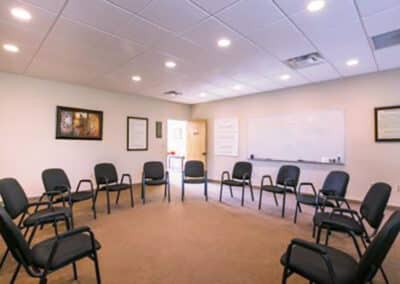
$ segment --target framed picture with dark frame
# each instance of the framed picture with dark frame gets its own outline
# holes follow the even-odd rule
[[[381,107],[375,108],[375,142],[400,142],[400,105],[395,106],[391,106]]]
[[[148,118],[136,117],[129,116],[131,117],[127,117],[127,151],[148,151]]]
[[[103,130],[103,111],[92,110],[70,107],[61,106],[57,106],[56,111],[56,139],[63,139],[86,140],[102,140]]]

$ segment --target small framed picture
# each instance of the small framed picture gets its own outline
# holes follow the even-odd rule
[[[386,107],[381,107],[375,108],[375,142],[400,142],[400,106],[388,106]]]
[[[160,138],[158,139],[162,138],[162,122],[160,121],[156,121],[155,128],[156,134],[156,138]]]
[[[127,117],[127,151],[148,151],[148,118],[136,117]]]
[[[90,110],[77,108],[57,106],[56,113],[56,139],[64,139],[87,140],[102,140],[103,124],[103,111]]]

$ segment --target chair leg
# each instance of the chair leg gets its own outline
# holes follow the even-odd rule
[[[47,284],[47,278],[45,277],[41,277],[43,278],[40,278],[39,284]]]
[[[171,201],[170,187],[170,183],[168,182],[167,186],[168,194],[168,203],[172,202]]]
[[[146,202],[146,188],[145,184],[142,184],[142,194],[141,192],[142,198],[142,203],[145,204]]]
[[[321,226],[318,226],[317,236],[316,241],[317,244],[320,244],[320,240],[321,236],[322,228]]]
[[[316,227],[314,223],[313,225],[312,236],[312,238],[315,238],[316,231]]]
[[[16,270],[15,270],[13,275],[12,276],[11,281],[10,279],[10,284],[14,284],[19,273],[21,266],[21,265],[22,264],[18,263]]]
[[[223,184],[221,183],[220,187],[220,191],[219,202],[222,202],[222,198]]]
[[[77,271],[76,262],[73,262],[72,267],[73,265],[73,272],[74,280],[78,280],[78,275]]]
[[[286,198],[286,192],[284,192],[283,197],[282,213],[281,216],[283,219],[285,216],[285,212]]]
[[[262,197],[263,191],[261,188],[260,191],[259,202],[258,209],[261,210],[262,201]]]
[[[134,200],[133,193],[133,189],[132,184],[129,189],[130,193],[131,207],[132,209],[134,206]]]
[[[92,202],[92,208],[94,219],[98,218],[97,217],[96,206],[96,199],[93,195]]]
[[[331,234],[331,230],[328,228],[326,232],[325,245],[326,246],[328,246],[329,242],[329,238]]]
[[[6,250],[1,260],[0,265],[0,270],[4,264],[9,252],[9,250],[7,247]]]
[[[297,222],[297,217],[299,206],[299,202],[296,202],[296,206],[295,210],[294,221],[295,225]]]
[[[106,191],[107,203],[107,212],[109,215],[111,210],[110,207],[110,193],[107,189]]]
[[[251,196],[252,201],[254,202],[255,198],[254,197],[253,187],[250,181],[249,184]]]
[[[94,255],[93,260],[95,265],[96,281],[97,284],[101,284],[101,278],[99,266],[97,254],[96,249],[93,254]]]
[[[167,182],[164,186],[164,199],[167,198]]]
[[[287,283],[287,281],[288,276],[287,269],[285,266],[283,270],[282,282],[280,283],[285,284]]]
[[[232,199],[234,197],[232,189],[232,187],[233,186],[229,185],[230,193]]]
[[[204,185],[204,188],[205,200],[208,201],[208,187],[207,180]]]
[[[245,185],[243,185],[242,188],[242,195],[241,202],[241,206],[244,206],[244,202],[245,190]]]
[[[182,180],[182,185],[181,189],[182,187],[181,194],[181,201],[184,202],[185,190],[184,185],[185,187],[185,184]]]
[[[120,204],[119,203],[120,195],[121,192],[120,189],[117,193],[116,201],[116,205]]]

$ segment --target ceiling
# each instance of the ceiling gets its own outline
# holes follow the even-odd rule
[[[12,43],[19,47],[19,53],[10,53],[0,49],[0,71],[4,71],[79,84],[112,91],[155,97],[168,100],[191,104],[289,87],[400,67],[400,45],[386,48],[375,51],[370,37],[400,28],[400,0],[325,0],[325,8],[312,14],[307,8],[310,0],[83,0],[0,0],[0,44]],[[318,51],[325,60],[323,64],[295,70],[283,63],[286,59]],[[28,11],[33,18],[27,22],[19,21],[11,15],[10,10],[18,6]],[[218,47],[217,41],[222,38],[228,38],[232,44],[226,48]],[[182,92],[182,96],[167,96],[162,93],[171,90]],[[164,66],[165,61],[173,61],[177,64],[173,70]],[[357,59],[359,64],[351,67],[345,63],[350,59]],[[141,81],[135,83],[131,78],[135,75],[141,77]]]

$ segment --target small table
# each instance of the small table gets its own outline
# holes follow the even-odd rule
[[[170,155],[170,153],[167,157],[167,162],[168,168],[171,168],[171,160],[174,159],[180,160],[180,163],[181,169],[182,171],[184,167],[184,163],[185,157],[184,156],[174,155]]]

